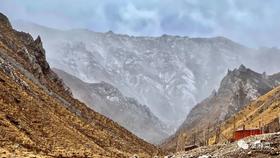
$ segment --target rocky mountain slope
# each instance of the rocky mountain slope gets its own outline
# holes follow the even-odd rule
[[[271,132],[279,132],[280,128],[279,124],[280,124],[280,90],[280,86],[278,86],[264,95],[260,97],[256,100],[252,102],[245,106],[242,110],[235,114],[231,117],[226,120],[219,125],[220,129],[220,132],[223,137],[218,137],[214,135],[210,135],[209,142],[215,142],[218,138],[218,142],[225,142],[229,140],[232,136],[232,135],[234,128],[239,129],[243,127],[244,125],[247,129],[254,128],[258,128],[261,126],[264,131],[266,127],[273,128],[277,131],[268,131]],[[278,123],[278,127],[272,127],[275,125],[271,125],[271,123],[277,121]]]
[[[217,136],[217,130],[215,130],[215,127],[210,129],[209,135],[207,139],[211,145],[207,146],[202,146],[192,150],[188,151],[181,151],[174,154],[168,155],[171,157],[181,158],[196,157],[243,157],[245,158],[250,157],[254,158],[273,157],[278,158],[280,155],[280,101],[280,85],[264,95],[261,96],[256,100],[248,104],[240,111],[218,125],[219,127],[219,133]],[[233,137],[233,131],[237,129],[243,128],[244,126],[248,129],[252,129],[259,128],[266,132],[267,128],[272,129],[270,133],[254,136],[250,136],[240,140],[231,143],[229,140]],[[214,142],[219,143],[213,145]],[[276,76],[280,76],[277,73]],[[270,124],[275,123],[277,124]]]
[[[14,157],[40,156],[53,157],[128,157],[136,153],[145,157],[149,157],[160,152],[156,147],[140,139],[116,123],[100,114],[90,109],[84,104],[73,98],[70,91],[50,68],[45,56],[45,51],[39,36],[35,41],[30,34],[22,32],[15,31],[12,27],[7,17],[0,13],[0,134],[0,155],[10,154]]]
[[[262,95],[264,95],[275,87],[280,84],[280,73],[272,75],[260,74],[253,71],[247,68],[243,64],[239,68],[232,71],[229,70],[226,76],[222,80],[218,91],[213,91],[211,95],[200,103],[195,106],[191,111],[184,122],[174,136],[170,138],[164,143],[164,147],[174,150],[178,145],[179,139],[184,139],[186,142],[183,143],[191,144],[194,143],[192,138],[196,135],[198,137],[206,137],[205,134],[211,130],[220,123],[224,121],[232,116],[236,113],[243,109],[245,105],[255,100]],[[203,140],[201,139],[200,143],[203,143]],[[182,138],[183,133],[185,138]]]
[[[73,93],[74,97],[86,103],[89,107],[106,116],[112,119],[133,133],[147,141],[153,143],[159,143],[159,139],[160,140],[167,138],[169,132],[166,126],[155,116],[151,112],[147,106],[139,104],[135,99],[126,97],[116,88],[110,84],[105,82],[97,83],[86,83],[75,77],[61,70],[57,69],[52,69],[62,78],[66,85],[70,87]]]
[[[176,128],[182,123],[193,106],[200,101],[209,95],[213,89],[218,87],[219,82],[228,68],[232,69],[243,63],[260,71],[269,70],[275,71],[279,66],[279,62],[272,57],[280,54],[279,49],[263,49],[257,50],[248,48],[223,37],[207,38],[194,38],[164,35],[160,37],[136,37],[124,35],[119,35],[112,32],[102,33],[98,33],[87,30],[76,30],[62,31],[24,22],[15,22],[18,29],[30,31],[35,35],[40,34],[44,40],[46,48],[49,52],[48,56],[51,66],[59,68],[66,72],[78,77],[84,81],[92,83],[104,81],[113,85],[121,91],[124,95],[135,98],[142,104],[147,105],[156,116],[161,120]],[[270,62],[264,60],[263,55],[270,51]],[[260,60],[264,63],[260,68],[256,62]]]

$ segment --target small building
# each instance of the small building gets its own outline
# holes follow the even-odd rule
[[[258,135],[263,134],[262,130],[260,129],[246,129],[244,128],[240,130],[236,130],[234,133],[234,139],[233,137],[234,141],[236,141],[242,139],[249,136]]]
[[[194,144],[193,145],[189,145],[185,146],[184,150],[186,151],[190,151],[190,150],[200,147],[198,145]]]

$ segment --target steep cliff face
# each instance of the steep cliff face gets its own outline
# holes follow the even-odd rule
[[[155,116],[153,114],[147,106],[139,104],[135,99],[126,97],[115,87],[105,82],[97,83],[86,83],[75,77],[61,70],[53,69],[58,75],[62,78],[66,85],[70,87],[73,93],[74,97],[86,103],[91,108],[112,119],[133,133],[149,142],[154,143],[158,143],[162,140],[168,136],[168,129],[164,123],[163,123]]]
[[[84,104],[73,98],[70,91],[50,68],[46,60],[45,54],[40,37],[35,40],[27,33],[15,31],[10,24],[6,16],[0,13],[0,133],[1,155],[10,154],[14,157],[36,156],[69,157],[73,156],[80,157],[127,157],[136,153],[147,157],[160,152],[155,146],[151,145],[140,139],[116,123],[89,108]]]
[[[211,95],[200,103],[195,106],[188,115],[186,119],[174,136],[169,139],[164,145],[169,148],[174,148],[180,134],[185,133],[188,138],[186,138],[188,144],[194,143],[190,139],[194,133],[202,133],[207,130],[231,117],[233,115],[243,109],[245,105],[255,100],[260,96],[266,93],[271,90],[279,84],[280,78],[279,74],[268,76],[265,73],[261,74],[255,72],[247,68],[243,64],[239,68],[232,71],[229,70],[226,76],[222,80],[218,91],[213,91]]]

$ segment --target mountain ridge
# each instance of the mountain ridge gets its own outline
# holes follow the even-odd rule
[[[133,37],[138,38],[154,38],[173,37],[182,38],[199,39],[218,40],[226,41],[240,45],[242,45],[235,41],[230,39],[223,36],[205,37],[192,37],[185,35],[178,35],[168,34],[164,34],[157,36],[139,36],[131,35],[120,33],[113,32],[112,30],[104,31],[105,32],[100,32],[85,28],[76,28],[63,30],[63,29],[56,28],[43,25],[39,24],[29,21],[19,19],[17,20],[13,20],[11,21],[14,26],[15,24],[15,27],[20,27],[19,24],[22,27],[26,27],[24,28],[27,29],[27,27],[41,27],[41,28],[53,30],[53,31],[58,30],[58,32],[64,32],[79,31],[92,33],[103,34],[111,34],[119,36]]]

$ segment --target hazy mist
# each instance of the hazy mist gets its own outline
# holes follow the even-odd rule
[[[144,36],[158,36],[164,34],[169,34],[185,36],[197,36],[201,37],[220,36],[224,36],[249,46],[255,47],[266,46],[271,47],[275,46],[279,47],[280,25],[280,21],[276,20],[280,13],[280,2],[277,0],[270,0],[266,1],[260,0],[213,0],[209,1],[197,0],[152,0],[148,1],[136,0],[133,1],[127,0],[120,1],[110,0],[99,1],[95,0],[42,0],[38,1],[30,0],[1,0],[0,10],[6,14],[13,20],[21,19],[43,25],[61,29],[84,28],[100,32],[106,32],[110,30],[118,33]]]

